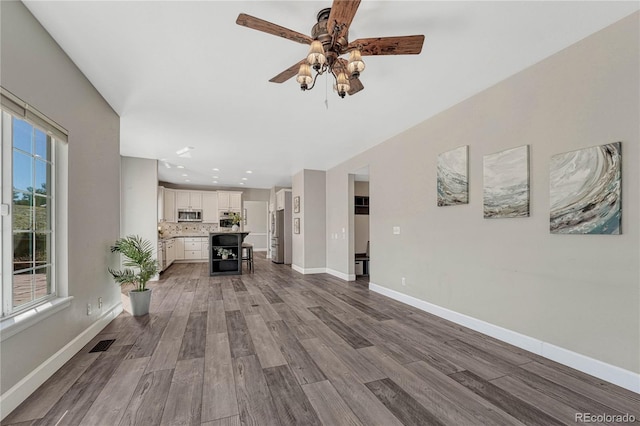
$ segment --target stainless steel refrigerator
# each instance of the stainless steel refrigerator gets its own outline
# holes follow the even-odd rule
[[[271,250],[272,262],[277,263],[284,263],[284,250],[285,246],[284,235],[284,224],[285,214],[284,210],[280,210],[271,213],[271,231],[272,235],[271,244]]]

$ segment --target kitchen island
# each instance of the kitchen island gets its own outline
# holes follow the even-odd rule
[[[227,275],[238,275],[242,274],[242,242],[250,232],[236,232],[230,231],[228,232],[216,232],[210,233],[208,238],[209,244],[209,268],[210,276]]]

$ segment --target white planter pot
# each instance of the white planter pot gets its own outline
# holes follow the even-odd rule
[[[141,316],[149,314],[149,309],[152,290],[151,289],[147,289],[143,291],[130,291],[129,296],[131,304],[131,312],[133,316]]]

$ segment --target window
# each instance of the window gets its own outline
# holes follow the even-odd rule
[[[61,129],[41,114],[24,104],[3,89],[2,98],[0,173],[2,177],[2,225],[1,229],[2,241],[1,251],[2,255],[2,318],[18,314],[57,297],[56,277],[56,145],[66,142],[66,134],[61,133]]]

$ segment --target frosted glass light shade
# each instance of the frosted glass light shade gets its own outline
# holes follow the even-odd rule
[[[342,97],[350,90],[350,86],[348,78],[346,74],[342,72],[338,74],[336,81],[336,89],[339,95]]]
[[[361,52],[356,49],[351,51],[349,59],[347,66],[347,69],[352,76],[357,77],[365,68],[365,64],[362,60],[361,56]]]
[[[318,68],[326,63],[326,57],[324,54],[324,48],[321,42],[315,39],[311,44],[309,52],[307,58],[308,63],[315,68]]]
[[[311,72],[310,65],[305,63],[304,63],[300,66],[299,70],[297,78],[296,77],[297,82],[301,85],[309,85],[313,80]]]

